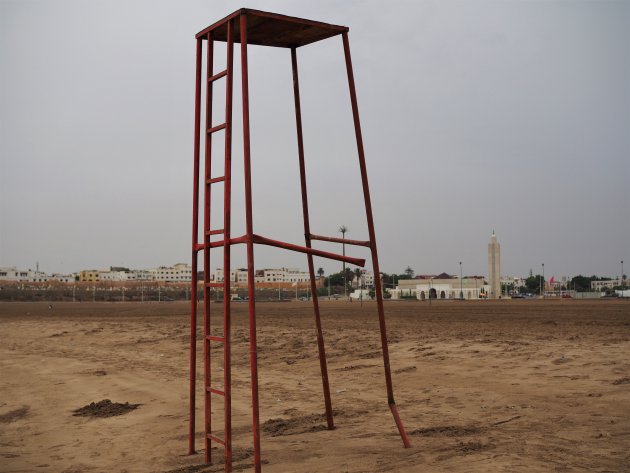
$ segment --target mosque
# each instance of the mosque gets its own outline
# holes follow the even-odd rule
[[[488,277],[476,276],[461,278],[454,277],[446,273],[435,275],[420,275],[413,279],[399,280],[396,289],[389,291],[393,299],[413,298],[421,300],[434,299],[464,299],[468,300],[479,299],[501,299],[500,264],[500,245],[493,229],[488,246]]]

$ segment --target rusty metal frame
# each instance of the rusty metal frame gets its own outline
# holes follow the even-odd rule
[[[304,231],[307,248],[311,249],[311,238],[309,213],[304,152],[299,86],[297,56],[296,48],[291,48],[291,55],[293,79],[296,123],[300,177]],[[327,423],[328,429],[334,429],[334,424],[328,376],[327,363],[321,323],[318,297],[315,279],[315,275],[313,257],[312,253],[307,253],[307,258],[316,325],[318,350],[324,397]]]
[[[364,198],[373,268],[379,320],[388,401],[389,406],[405,447],[409,449],[410,443],[407,435],[397,410],[394,398],[387,340],[383,301],[382,283],[379,276],[380,272],[371,202],[362,136],[351,57],[347,32],[343,32],[342,36],[345,60],[349,86],[356,139]]]
[[[267,245],[306,254],[312,292],[323,393],[328,429],[334,429],[334,423],[325,349],[315,277],[313,255],[364,266],[365,260],[312,248],[312,241],[322,241],[366,247],[370,249],[373,266],[388,404],[405,447],[411,446],[397,409],[394,399],[384,314],[383,297],[367,172],[348,37],[349,28],[253,10],[241,9],[201,31],[196,37],[196,65],[193,194],[191,320],[189,408],[189,454],[194,454],[197,327],[198,254],[203,251],[204,339],[204,398],[205,462],[211,462],[211,441],[225,446],[225,469],[228,473],[232,468],[231,393],[230,248],[236,244],[245,244],[247,249],[249,336],[254,456],[254,468],[257,473],[261,471],[258,370],[257,361],[254,244]],[[350,95],[369,236],[369,240],[350,240],[311,234],[310,226],[297,59],[297,47],[341,34]],[[301,246],[264,237],[253,233],[248,68],[248,43],[290,48],[291,57],[305,245]],[[235,42],[240,43],[242,103],[246,234],[231,238],[232,100],[233,90],[233,51]],[[203,41],[207,41],[205,151],[204,170],[203,243],[198,241],[199,223],[202,54]],[[213,82],[226,78],[226,93],[225,122],[217,125],[212,124],[212,98]],[[223,390],[211,386],[210,342],[222,342],[224,371]],[[223,288],[223,335],[210,334],[211,288]],[[223,229],[211,229],[211,185],[224,184]],[[225,130],[224,176],[212,177],[212,134]],[[214,436],[211,427],[211,407],[213,394],[224,397],[224,439]],[[220,283],[210,282],[210,250],[214,248],[223,248],[224,281]],[[227,65],[224,71],[213,73],[214,41],[227,41]],[[248,18],[257,21],[252,43],[248,42]],[[284,25],[290,32],[281,36],[277,33]],[[210,241],[211,235],[224,235],[220,241]],[[265,25],[273,34],[265,35]]]

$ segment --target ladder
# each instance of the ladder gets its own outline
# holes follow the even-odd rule
[[[232,459],[231,408],[231,350],[230,273],[231,181],[232,86],[233,82],[233,41],[228,41],[227,50],[226,69],[213,75],[214,43],[211,31],[208,35],[207,61],[206,120],[206,134],[204,182],[204,241],[203,245],[204,277],[204,385],[205,406],[204,419],[205,462],[211,463],[211,443],[215,442],[224,446],[226,470],[231,469]],[[214,126],[212,120],[213,82],[223,78],[226,80],[225,118],[223,123]],[[217,336],[211,334],[210,319],[211,312],[210,307],[213,288],[223,288],[223,333]],[[210,358],[211,359],[211,342],[223,344],[223,390],[213,387]],[[224,188],[223,210],[223,228],[211,230],[211,220],[212,198],[211,187],[222,183]],[[212,135],[224,130],[224,172],[222,176],[212,177]],[[224,438],[222,439],[212,433],[211,410],[213,396],[223,397],[224,409]],[[223,282],[210,282],[210,251],[213,246],[223,246]],[[221,241],[212,243],[211,239],[215,234],[223,237]],[[231,22],[227,28],[233,28]]]
[[[214,40],[212,31],[207,33],[207,51],[205,135],[205,159],[203,177],[204,188],[203,225],[203,244],[196,243],[198,229],[193,227],[193,261],[196,261],[196,252],[203,251],[203,305],[204,407],[204,439],[206,464],[211,462],[212,442],[223,445],[226,471],[231,471],[232,461],[231,392],[231,317],[230,304],[231,280],[230,276],[231,220],[231,157],[232,123],[233,61],[233,40],[227,41],[226,68],[218,73],[213,73],[214,51]],[[225,118],[221,124],[213,124],[213,84],[220,79],[226,79]],[[211,301],[214,289],[223,289],[223,334],[211,334]],[[224,131],[224,158],[223,175],[212,176],[212,138],[214,134]],[[211,229],[212,195],[212,186],[223,184],[223,228]],[[215,343],[223,346],[223,385],[221,389],[214,386],[211,368],[211,359],[212,347]],[[222,439],[213,433],[211,419],[213,397],[223,398],[224,422]],[[211,252],[213,248],[223,248],[223,282],[212,282],[210,277],[211,269]],[[200,172],[198,155],[195,160],[195,186],[198,186]],[[201,39],[198,39],[197,62],[199,67],[201,56]],[[197,189],[195,193],[195,206],[198,205],[199,194]],[[198,207],[194,212],[194,221],[198,220]],[[194,380],[191,379],[191,394],[194,389]],[[230,38],[233,23],[229,21]],[[220,240],[212,241],[214,236],[221,236]],[[194,445],[191,443],[189,450],[194,451]],[[194,437],[194,423],[192,423],[192,434]],[[197,134],[200,124],[196,122]]]
[[[327,258],[363,267],[366,260],[314,249],[312,241],[322,241],[366,247],[370,250],[375,278],[375,285],[388,405],[404,445],[407,449],[410,444],[394,400],[384,314],[383,298],[370,197],[349,46],[347,27],[328,24],[249,9],[240,9],[198,33],[196,39],[195,137],[194,151],[191,315],[189,434],[189,454],[195,453],[196,358],[197,294],[198,254],[203,253],[203,300],[204,430],[205,462],[210,464],[212,443],[224,446],[225,472],[232,472],[231,377],[231,315],[230,306],[231,272],[230,245],[245,244],[247,249],[247,263],[249,342],[251,382],[252,426],[255,473],[262,472],[260,440],[254,265],[254,244],[271,246],[306,254],[310,278],[325,409],[328,429],[334,429],[333,416],[314,267],[313,256]],[[322,236],[310,232],[297,61],[297,47],[338,35],[342,37],[355,131],[369,236],[367,241]],[[301,246],[271,239],[253,233],[250,149],[248,65],[247,57],[248,44],[290,48],[293,81],[305,244]],[[245,206],[246,234],[235,237],[231,236],[232,111],[234,42],[240,42],[243,132],[243,159],[245,183]],[[206,88],[205,144],[203,178],[203,242],[198,242],[201,164],[200,160],[202,82]],[[214,124],[212,120],[213,84],[220,79],[226,80],[225,117],[223,123]],[[223,333],[211,334],[211,298],[213,289],[223,289]],[[223,175],[212,176],[212,141],[214,134],[222,131],[225,139]],[[223,228],[211,228],[212,187],[223,184]],[[211,370],[211,352],[216,343],[223,346],[223,386],[215,385]],[[222,437],[213,433],[211,422],[212,401],[223,397],[224,421]],[[215,248],[223,250],[223,282],[210,281],[210,252]],[[227,42],[226,69],[217,73],[213,71],[214,41]],[[207,42],[207,71],[202,75],[203,41]]]

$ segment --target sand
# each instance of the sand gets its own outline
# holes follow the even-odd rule
[[[308,302],[258,303],[259,366],[263,472],[519,472],[580,471],[615,472],[630,471],[630,302],[613,300],[524,301],[386,302],[395,395],[399,411],[411,439],[412,449],[404,449],[387,406],[375,304],[322,301],[322,314],[336,429],[326,430],[312,309]],[[197,455],[187,456],[189,307],[188,303],[61,303],[0,303],[0,472],[222,472],[222,447],[213,448],[214,465],[203,466],[202,402],[198,404]],[[233,424],[235,471],[250,471],[252,466],[247,306],[233,304]],[[124,406],[108,416],[73,415],[93,402],[92,410]],[[221,431],[222,404],[215,401],[213,422]],[[219,349],[214,349],[216,384],[220,389]],[[213,328],[220,334],[220,317]]]

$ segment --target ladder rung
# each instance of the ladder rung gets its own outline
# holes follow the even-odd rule
[[[210,134],[221,130],[225,128],[226,128],[226,123],[225,123],[209,128],[206,133]]]
[[[225,442],[217,437],[211,434],[209,434],[207,435],[208,439],[209,439],[222,445],[225,446]]]
[[[211,283],[206,283],[205,286],[211,288],[222,288],[224,287],[224,283],[215,283],[209,282]]]
[[[219,79],[227,75],[227,69],[226,69],[208,78],[208,81],[209,83]]]
[[[217,177],[209,179],[205,182],[208,184],[211,184],[219,182],[225,181],[225,176],[219,176],[221,177]]]
[[[213,336],[206,336],[207,340],[211,341],[222,342],[224,343],[225,341],[225,337]]]
[[[225,396],[225,393],[222,391],[210,387],[206,387],[207,391],[214,394],[222,396]]]
[[[216,229],[218,230],[213,230],[207,231],[206,230],[205,235],[209,236],[211,235],[222,234],[225,232],[224,229]]]

